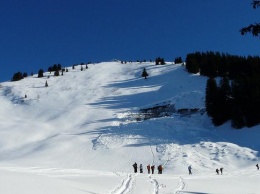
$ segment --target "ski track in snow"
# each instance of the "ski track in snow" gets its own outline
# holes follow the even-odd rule
[[[180,177],[179,182],[179,188],[176,189],[174,193],[175,194],[181,194],[184,190],[186,186],[186,185],[182,177]]]
[[[121,185],[116,186],[116,187],[113,191],[106,193],[109,194],[128,194],[132,193],[135,185],[135,179],[133,175],[131,174],[127,174],[127,176],[123,179],[122,180],[120,184]]]
[[[154,190],[153,188],[153,194],[159,194],[159,184],[157,180],[151,177],[151,175],[147,176],[149,177],[150,181],[153,186]]]
[[[151,145],[150,146],[149,145],[152,156],[152,163],[151,163],[153,166],[155,159],[155,158]]]

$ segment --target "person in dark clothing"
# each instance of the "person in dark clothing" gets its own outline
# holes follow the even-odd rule
[[[216,172],[218,176],[219,174],[219,169],[216,169]]]
[[[151,168],[149,163],[147,167],[148,173],[149,175],[150,173],[150,168]]]
[[[140,166],[140,173],[143,173],[143,167],[141,163]]]
[[[256,164],[257,170],[259,170],[259,166],[260,165]]]
[[[192,175],[191,168],[192,170],[191,166],[188,166],[189,175]]]
[[[160,166],[159,164],[158,169],[158,174],[162,174],[162,169],[163,169],[161,164]]]
[[[223,168],[221,166],[220,170],[221,176],[223,172]]]
[[[134,173],[137,173],[137,165],[136,161],[133,165],[134,171]]]
[[[151,166],[152,174],[154,174],[154,170],[155,166],[153,165]]]

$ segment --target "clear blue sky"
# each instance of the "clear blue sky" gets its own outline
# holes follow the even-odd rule
[[[154,59],[159,56],[170,62],[180,56],[185,60],[186,54],[197,51],[217,51],[239,55],[259,55],[260,47],[260,39],[249,35],[241,36],[238,30],[252,23],[260,22],[260,8],[254,10],[251,5],[252,0],[221,0],[217,1],[205,0],[0,0],[0,81],[9,81],[15,72],[37,73],[40,68],[47,70],[48,67],[58,63],[64,66],[71,66],[76,63],[89,62],[109,61],[113,59],[132,60]]]

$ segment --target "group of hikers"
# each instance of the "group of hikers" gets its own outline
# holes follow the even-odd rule
[[[223,170],[222,166],[219,170],[217,167],[216,172],[218,176],[220,171],[221,174],[222,176]]]
[[[152,173],[153,174],[154,174],[155,166],[156,165],[152,165],[148,164],[146,168],[147,168],[148,174]],[[163,167],[161,166],[163,165],[159,165],[157,168],[158,172],[158,174],[162,174]],[[134,172],[137,173],[138,166],[136,162],[133,164]],[[141,163],[139,167],[140,173],[143,173],[143,166]]]
[[[153,174],[154,174],[155,166],[156,165],[152,165],[148,164],[147,167],[148,174],[152,173]],[[223,168],[222,166],[219,170],[217,167],[216,171],[217,175],[221,174],[222,176],[223,172]],[[163,165],[159,165],[157,168],[158,172],[158,174],[162,174],[163,167],[161,166]],[[138,166],[136,162],[133,164],[134,172],[137,173]],[[188,167],[189,176],[190,175],[192,175],[192,168],[190,164]],[[139,167],[140,173],[143,173],[143,166],[141,163]],[[259,166],[260,165],[256,164],[257,170],[259,170]]]

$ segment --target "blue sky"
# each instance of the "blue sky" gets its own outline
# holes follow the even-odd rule
[[[9,81],[15,72],[37,73],[40,68],[47,70],[48,67],[58,63],[64,66],[71,66],[76,63],[89,62],[109,61],[113,59],[128,60],[153,60],[157,57],[162,57],[167,61],[171,61],[180,56],[185,60],[186,54],[197,51],[217,51],[239,55],[259,55],[260,39],[249,35],[241,36],[238,30],[252,23],[259,22],[260,9],[252,9],[251,0],[221,0],[217,1],[205,0],[23,0],[0,0],[0,81]]]

